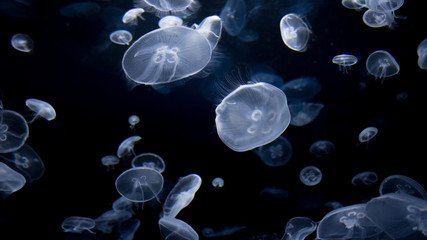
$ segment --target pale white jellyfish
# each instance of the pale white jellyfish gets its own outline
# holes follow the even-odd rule
[[[56,117],[56,113],[54,108],[48,103],[44,101],[32,98],[30,98],[26,100],[26,106],[36,113],[36,114],[30,122],[31,124],[36,118],[40,117],[44,118],[49,121],[55,119]]]
[[[140,118],[136,115],[131,115],[128,119],[128,121],[130,125],[131,130],[134,130],[136,125],[140,122]]]
[[[117,152],[117,156],[120,158],[122,158],[126,156],[131,156],[131,155],[135,156],[136,155],[134,151],[134,145],[141,140],[141,137],[136,135],[125,139],[122,142],[119,146]]]
[[[182,17],[185,17],[197,12],[201,5],[195,0],[135,0],[134,2],[136,7],[140,7],[144,8],[148,12],[153,12],[156,16],[161,17],[168,15],[174,15]]]
[[[356,56],[348,54],[341,54],[333,57],[332,61],[333,63],[338,65],[339,66],[339,70],[343,72],[343,73],[347,73],[350,68],[357,63],[358,60]]]
[[[282,18],[280,22],[280,28],[282,39],[286,46],[295,51],[302,52],[306,51],[309,38],[310,38],[311,31],[308,26],[306,22],[303,21],[300,17],[293,13],[289,13]]]
[[[418,45],[417,49],[417,53],[419,58],[418,59],[418,66],[422,69],[427,69],[427,38],[426,38]]]
[[[375,76],[375,78],[384,79],[385,77],[389,77],[395,75],[400,71],[400,67],[399,65],[393,56],[388,52],[384,50],[379,50],[374,52],[369,55],[366,61],[366,68],[367,70],[370,74]]]
[[[142,8],[133,8],[131,9],[130,9],[124,14],[122,18],[122,22],[126,24],[128,23],[132,25],[137,25],[138,21],[138,18],[142,19],[140,20],[145,20],[142,16],[143,12],[144,14],[144,9]]]
[[[34,46],[33,39],[32,41],[31,37],[26,34],[19,33],[14,35],[13,35],[10,41],[13,48],[14,48],[19,51],[24,52],[30,52],[33,50]]]
[[[129,31],[125,30],[116,30],[110,34],[110,40],[114,43],[121,45],[129,45],[129,44],[132,40],[133,36],[132,35]]]
[[[212,182],[212,186],[215,188],[222,188],[224,185],[224,181],[221,177],[217,177],[213,179]]]

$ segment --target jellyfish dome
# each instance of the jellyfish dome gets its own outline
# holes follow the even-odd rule
[[[389,52],[383,50],[379,50],[374,52],[369,55],[366,61],[366,68],[369,73],[377,78],[381,79],[395,75],[400,71],[400,67],[396,60],[395,59]]]
[[[388,12],[379,12],[368,9],[363,15],[363,22],[368,26],[373,28],[377,28],[387,26],[392,26],[394,23],[394,16],[392,13]]]
[[[148,12],[153,12],[157,17],[162,17],[166,15],[175,15],[183,17],[188,16],[198,11],[200,7],[198,1],[194,0],[178,0],[180,1],[172,0],[135,0],[135,7],[141,7]]]
[[[48,103],[38,99],[30,98],[26,100],[26,106],[36,113],[35,117],[30,121],[32,122],[39,117],[42,117],[49,121],[50,121],[56,118],[56,113],[54,108]]]
[[[18,149],[23,146],[25,142],[28,137],[29,131],[27,123],[23,116],[18,113],[14,111],[8,110],[0,110],[0,153],[12,152]]]
[[[221,140],[231,149],[238,152],[245,151],[270,143],[281,135],[286,129],[290,122],[290,112],[284,92],[270,84],[262,82],[242,85],[225,97],[216,109],[216,117],[215,121],[218,134]]]
[[[302,52],[306,51],[308,42],[311,32],[308,26],[300,17],[293,13],[289,13],[282,18],[280,22],[280,28],[282,39],[286,46],[295,51]]]
[[[427,69],[427,38],[426,38],[418,45],[417,49],[417,53],[419,58],[418,59],[418,66],[422,69]]]
[[[129,31],[125,30],[115,30],[117,31],[113,31],[110,35],[110,40],[114,43],[121,45],[129,45],[129,44],[132,40],[133,36],[132,35]]]
[[[13,48],[19,51],[24,52],[31,52],[33,49],[34,45],[33,41],[30,36],[29,36],[26,34],[19,33],[14,35],[13,35],[11,39],[11,44]]]

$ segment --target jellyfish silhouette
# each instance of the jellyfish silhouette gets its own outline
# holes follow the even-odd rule
[[[282,239],[285,240],[303,240],[310,234],[316,230],[317,226],[317,225],[312,219],[305,217],[294,217],[288,221],[285,227],[285,233]]]
[[[67,232],[80,233],[84,231],[88,231],[92,233],[94,233],[94,232],[90,230],[95,227],[95,223],[96,224],[94,220],[90,218],[77,216],[72,216],[63,220],[61,226],[64,232]]]
[[[247,19],[247,9],[246,4],[244,0],[227,0],[219,16],[222,19],[224,26],[225,31],[232,36],[237,36],[243,29],[246,23]]]

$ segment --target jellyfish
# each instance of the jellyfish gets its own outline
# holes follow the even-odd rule
[[[369,55],[366,61],[366,68],[367,70],[370,74],[375,76],[375,78],[384,79],[385,77],[389,77],[395,75],[400,71],[400,67],[399,65],[392,55],[388,52],[384,50],[379,50],[374,52]]]
[[[170,15],[166,15],[159,20],[158,25],[161,28],[174,27],[178,26],[182,26],[183,25],[183,21],[181,17]]]
[[[405,0],[369,0],[367,1],[366,2],[366,6],[370,9],[374,11],[380,12],[384,12],[388,11],[393,12],[398,9],[403,5],[404,1]]]
[[[311,31],[308,26],[306,22],[303,21],[300,17],[293,13],[289,13],[282,18],[280,22],[280,30],[282,39],[286,46],[292,50],[299,52],[305,52],[307,48],[308,41],[310,37]]]
[[[126,24],[137,25],[138,21],[138,18],[142,20],[146,20],[142,17],[143,12],[144,14],[144,9],[142,8],[134,8],[130,9],[124,14],[122,18],[122,22]]]
[[[365,171],[360,173],[359,173],[354,176],[351,181],[352,181],[352,184],[356,186],[361,186],[365,185],[370,186],[374,183],[378,181],[378,176],[375,172],[371,171]]]
[[[95,222],[93,219],[85,217],[76,216],[72,216],[63,220],[61,226],[64,232],[82,233],[84,231],[88,231],[92,233],[94,233],[91,229],[95,227]]]
[[[341,3],[345,8],[351,9],[355,10],[360,11],[361,8],[363,8],[363,6],[359,4],[359,3],[354,0],[342,0]]]
[[[232,36],[236,36],[241,32],[245,25],[247,20],[247,9],[246,4],[244,0],[227,0],[227,1],[224,6],[220,13],[219,17],[222,19],[224,26],[225,31]]]
[[[141,7],[148,12],[153,12],[157,17],[162,17],[166,15],[175,15],[181,17],[185,17],[189,16],[198,11],[200,5],[198,1],[194,0],[182,0],[178,1],[174,0],[135,0],[133,4],[137,7]]]
[[[222,30],[223,22],[220,17],[219,17],[215,15],[207,17],[199,24],[194,24],[193,26],[195,30],[207,39],[212,51],[214,50],[218,43],[222,33]]]
[[[285,227],[285,232],[283,238],[282,236],[282,240],[303,240],[310,234],[316,230],[317,226],[317,225],[312,219],[305,217],[294,217],[288,221]]]
[[[107,234],[112,232],[113,227],[127,220],[132,218],[132,213],[126,210],[108,210],[93,220],[96,222],[95,229],[102,232]]]
[[[228,236],[242,230],[247,228],[247,226],[245,225],[233,225],[229,226],[224,226],[217,230],[215,230],[209,227],[206,227],[201,230],[201,234],[205,237],[208,238],[212,238]]]
[[[265,82],[273,85],[279,88],[283,86],[284,85],[284,81],[283,78],[276,74],[272,73],[260,72],[256,72],[250,76],[250,82],[256,83],[257,82]]]
[[[303,126],[308,124],[314,120],[318,115],[320,112],[320,110],[325,106],[321,103],[308,103],[302,102],[304,103],[293,103],[289,104],[289,107],[291,118],[290,124],[294,126]]]
[[[132,40],[133,36],[132,35],[129,31],[125,30],[115,30],[117,31],[113,31],[110,35],[110,40],[114,43],[121,45],[129,45],[129,44]]]
[[[125,171],[120,175],[117,178],[115,182],[116,189],[118,193],[130,201],[135,202],[144,202],[149,201],[157,197],[157,196],[163,188],[163,176],[157,171],[151,168],[141,167],[135,167],[137,168],[132,168]]]
[[[267,166],[274,167],[282,166],[286,164],[290,159],[292,155],[292,146],[290,142],[285,136],[280,136],[273,141],[265,145],[261,146],[257,149],[254,149],[255,152]]]
[[[134,130],[136,125],[140,122],[140,118],[136,115],[131,115],[130,117],[129,115],[128,122],[130,125],[130,129],[133,130]]]
[[[358,138],[361,143],[365,142],[368,142],[377,135],[378,131],[379,130],[375,127],[368,127],[364,129],[360,132]]]
[[[253,42],[259,39],[259,35],[258,32],[252,29],[243,29],[238,35],[238,39],[243,42],[247,42],[248,43]]]
[[[189,225],[185,222],[181,220],[171,217],[161,217],[158,223],[161,235],[162,235],[165,240],[169,239],[180,240],[197,240],[200,238],[199,237],[196,231]]]
[[[113,170],[114,169],[114,165],[117,165],[120,161],[118,157],[114,155],[106,155],[102,157],[101,160],[102,165],[106,166],[107,167],[107,171]]]
[[[4,198],[17,191],[22,188],[25,184],[26,182],[25,177],[21,174],[12,169],[8,166],[2,162],[0,162],[0,196]]]
[[[137,135],[126,138],[125,140],[121,141],[123,142],[119,145],[117,152],[117,156],[120,158],[122,158],[126,156],[131,156],[131,155],[135,156],[136,155],[134,151],[134,145],[141,140],[141,137]]]
[[[394,23],[395,23],[394,19],[394,15],[389,12],[379,12],[369,9],[363,14],[363,22],[368,26],[373,28],[377,28],[386,26],[393,27]]]
[[[140,225],[140,220],[136,218],[132,218],[128,220],[121,223],[120,224],[117,229],[118,235],[121,236],[117,239],[127,240],[130,240],[135,239],[134,236]]]
[[[317,239],[367,239],[378,235],[382,232],[381,228],[377,226],[376,222],[373,222],[370,217],[367,217],[366,204],[357,204],[336,209],[332,211],[325,215],[318,225],[317,232]]]
[[[319,184],[322,179],[322,173],[320,169],[314,166],[307,166],[300,171],[299,177],[302,183],[308,186],[313,186]]]
[[[343,207],[343,204],[337,201],[329,201],[324,204],[325,207],[333,210]]]
[[[215,119],[217,131],[220,138],[230,149],[240,152],[249,150],[270,143],[281,135],[286,129],[290,122],[290,114],[287,102],[286,95],[279,88],[267,83],[261,82],[257,83],[241,85],[224,98],[221,103],[217,106]]]
[[[13,48],[19,51],[24,52],[30,52],[33,50],[34,46],[34,45],[33,41],[29,35],[20,33],[18,33],[13,35],[10,41]]]
[[[411,178],[408,177],[403,175],[391,175],[383,180],[380,185],[379,191],[381,196],[382,195],[389,193],[398,193],[411,195],[418,198],[427,200],[427,193],[425,189],[416,181]]]
[[[302,77],[294,79],[284,84],[281,88],[284,92],[286,95],[289,102],[304,102],[309,100],[313,98],[320,92],[321,88],[320,84],[316,77],[310,77]]]
[[[224,185],[224,181],[221,177],[217,177],[212,180],[212,185],[215,189],[222,188]]]
[[[29,131],[27,123],[23,116],[16,112],[11,110],[0,110],[0,153],[6,153],[15,151],[23,146],[28,136]]]
[[[427,69],[427,38],[426,38],[419,44],[417,48],[418,60],[418,66],[422,69]]]
[[[169,193],[163,205],[163,209],[162,216],[167,217],[174,217],[184,208],[190,204],[194,197],[201,184],[201,178],[196,174],[191,174],[180,178],[178,182]]]
[[[162,157],[154,153],[143,153],[134,157],[131,163],[133,168],[134,167],[146,167],[151,168],[161,173],[165,170],[165,163]]]
[[[121,196],[113,202],[112,207],[113,210],[117,212],[122,211],[126,211],[132,214],[134,214],[133,207],[138,207],[137,203],[130,201],[126,198],[122,196]]]
[[[321,157],[322,156],[327,155],[334,151],[335,147],[334,143],[328,140],[320,140],[316,141],[310,145],[309,151],[317,157]]]
[[[339,70],[343,72],[343,73],[347,73],[350,68],[357,63],[358,60],[356,56],[348,54],[341,54],[333,57],[332,60],[333,63],[338,65],[339,66]]]
[[[56,113],[54,108],[48,103],[44,101],[32,98],[30,98],[25,101],[26,106],[34,112],[36,113],[36,114],[30,122],[31,123],[36,119],[40,117],[41,117],[49,121],[50,121],[56,118]]]

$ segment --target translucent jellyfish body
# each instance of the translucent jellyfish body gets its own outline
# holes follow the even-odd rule
[[[159,20],[158,25],[161,28],[165,28],[170,27],[181,26],[183,25],[183,21],[181,17],[170,15],[168,15],[163,17]]]
[[[125,30],[115,30],[117,31],[113,31],[110,35],[110,40],[114,43],[121,45],[129,45],[133,38],[132,34],[129,31]]]
[[[334,151],[335,147],[334,143],[328,140],[319,140],[317,141],[316,141],[310,145],[309,151],[316,156],[319,157],[329,154]]]
[[[219,16],[223,21],[225,31],[232,36],[236,36],[241,32],[245,25],[247,20],[247,9],[246,4],[244,0],[227,0]]]
[[[285,240],[303,240],[310,234],[316,230],[317,226],[317,225],[312,219],[305,217],[294,217],[288,221],[285,227],[285,233],[282,239]]]
[[[0,157],[13,164],[16,170],[20,173],[26,178],[27,182],[31,182],[40,178],[44,174],[45,168],[44,163],[36,152],[27,144],[25,144],[21,147],[13,152],[2,154]]]
[[[0,110],[0,153],[12,152],[20,148],[25,142],[28,136],[29,131],[27,123],[23,116],[18,113],[14,111],[8,110]]]
[[[384,50],[379,50],[374,52],[369,55],[366,61],[366,68],[369,73],[377,78],[381,79],[395,75],[400,71],[400,67],[399,65],[393,56],[388,52]]]
[[[207,39],[212,51],[217,46],[220,36],[221,38],[223,22],[221,18],[215,15],[207,17],[198,25],[194,24],[193,26],[195,30]]]
[[[379,130],[375,127],[367,127],[360,132],[358,137],[359,141],[363,143],[364,142],[368,142],[377,135],[378,131]]]
[[[352,184],[357,186],[361,186],[365,185],[370,186],[374,183],[378,181],[378,176],[375,172],[371,171],[366,171],[356,174],[352,179]]]
[[[388,12],[379,12],[369,9],[364,12],[363,17],[363,22],[368,26],[373,28],[377,28],[387,26],[392,27],[395,22],[394,20],[394,16],[392,13]]]
[[[339,66],[339,70],[345,73],[347,73],[348,69],[352,66],[356,64],[358,60],[356,56],[348,54],[341,54],[333,57],[332,60],[333,63],[338,65]]]
[[[198,11],[200,4],[195,0],[178,0],[180,1],[172,0],[136,0],[134,2],[136,7],[141,7],[148,12],[153,12],[156,16],[161,17],[168,15],[174,15],[182,17],[188,16]]]
[[[190,225],[183,221],[172,217],[161,217],[158,223],[159,225],[160,232],[164,239],[169,239],[196,240],[200,239],[197,233]]]
[[[130,9],[124,14],[122,18],[122,22],[126,24],[137,25],[138,19],[145,20],[142,16],[143,12],[144,14],[144,9],[142,8],[134,8]]]
[[[233,225],[229,226],[224,226],[217,230],[215,230],[209,227],[206,227],[201,230],[201,233],[204,237],[209,238],[223,237],[228,236],[234,233],[247,228],[247,226],[245,225]]]
[[[117,177],[115,184],[118,193],[130,201],[135,202],[144,202],[149,201],[157,197],[157,196],[163,188],[163,176],[157,171],[153,169],[144,167],[138,167],[136,168],[132,168],[125,171]]]
[[[101,215],[94,219],[96,224],[94,228],[104,233],[111,233],[114,227],[123,222],[128,220],[132,218],[132,214],[130,211],[124,210],[113,210],[113,209],[105,212],[101,214]]]
[[[120,158],[127,156],[136,155],[134,151],[134,145],[141,140],[141,137],[137,135],[129,137],[122,141],[118,148],[117,152],[117,156]]]
[[[217,131],[220,138],[228,147],[235,151],[245,151],[270,143],[282,134],[288,126],[290,122],[290,114],[285,94],[279,89],[270,84],[261,82],[258,83],[242,85],[225,97],[216,109],[216,119],[215,119]]]
[[[92,233],[94,233],[90,230],[95,227],[95,222],[93,219],[85,217],[76,216],[72,216],[67,218],[63,220],[61,226],[64,232],[67,232],[80,233],[84,231],[88,231]]]
[[[136,125],[140,122],[140,118],[136,115],[131,115],[130,117],[129,115],[128,122],[130,125],[131,130],[134,130]]]
[[[108,168],[107,169],[107,170],[111,170],[114,169],[114,165],[117,165],[120,161],[120,160],[117,156],[113,155],[106,155],[101,158],[101,163]]]
[[[50,121],[56,118],[56,113],[54,108],[48,103],[38,99],[31,98],[27,99],[25,103],[27,107],[31,109],[36,114],[32,120],[29,122],[32,122],[39,117],[41,117],[49,121]]]
[[[418,66],[422,69],[427,69],[427,38],[426,38],[419,44],[417,48],[418,60]]]
[[[307,166],[300,171],[299,177],[302,183],[308,186],[313,186],[319,184],[322,179],[322,173],[320,169],[314,166]]]
[[[292,80],[284,84],[281,88],[284,91],[289,102],[304,102],[309,100],[316,96],[320,91],[321,89],[320,83],[316,77],[301,77]]]
[[[165,170],[165,163],[162,157],[154,153],[143,153],[134,157],[131,163],[133,168],[134,167],[146,167],[151,168],[161,173]]]
[[[212,182],[212,186],[215,188],[222,188],[224,185],[224,181],[221,177],[217,177],[213,179]]]
[[[405,0],[367,0],[366,2],[366,6],[370,9],[379,12],[388,12],[386,11],[392,12],[398,9],[403,5],[404,1]]]
[[[383,180],[380,185],[379,191],[381,196],[382,195],[389,193],[397,193],[411,195],[415,197],[427,200],[427,193],[425,189],[416,181],[411,178],[408,177],[403,175],[391,175]]]
[[[303,126],[308,124],[314,120],[318,115],[320,112],[320,110],[325,106],[321,103],[307,103],[303,102],[305,103],[293,103],[289,104],[289,108],[291,116],[291,120],[290,124],[294,126]]]
[[[0,162],[0,196],[5,197],[6,197],[12,193],[17,191],[22,188],[25,184],[26,182],[25,177],[21,174],[12,169],[4,163]]]
[[[291,159],[293,150],[292,149],[292,144],[285,136],[280,136],[273,141],[254,150],[261,159],[267,166],[274,167],[282,166],[286,164]]]
[[[289,13],[282,18],[280,22],[280,28],[282,39],[286,46],[295,51],[302,52],[306,51],[308,42],[311,32],[307,24],[300,17],[293,13]]]
[[[19,33],[14,35],[13,35],[10,41],[13,48],[19,51],[24,52],[30,52],[33,50],[34,46],[33,39],[32,41],[31,37],[26,34]]]

